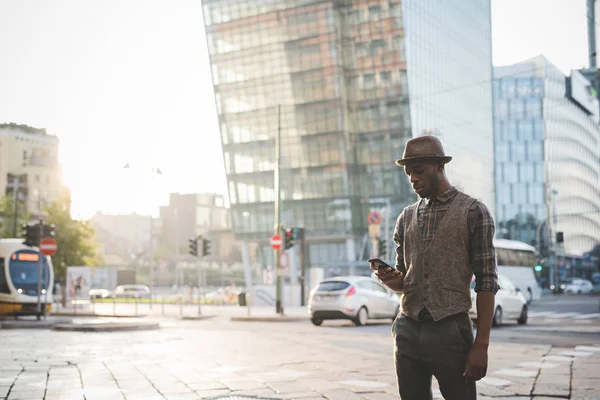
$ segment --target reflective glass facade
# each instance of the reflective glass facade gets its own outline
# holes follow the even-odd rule
[[[544,57],[537,57],[518,64],[495,68],[494,94],[495,102],[495,131],[497,224],[499,233],[508,238],[525,241],[535,246],[545,254],[548,250],[550,231],[564,231],[564,251],[568,254],[579,255],[591,250],[600,239],[600,127],[583,111],[565,96],[565,76]]]
[[[203,7],[234,230],[238,238],[261,242],[265,245],[264,263],[271,262],[267,244],[274,225],[274,194],[275,140],[278,129],[278,106],[281,105],[281,173],[282,221],[285,227],[297,226],[306,228],[309,265],[327,267],[366,259],[370,253],[367,237],[367,213],[374,210],[383,211],[382,236],[390,242],[395,220],[402,208],[416,200],[403,171],[393,162],[401,156],[406,139],[430,131],[440,136],[454,159],[449,168],[450,175],[465,190],[483,199],[493,209],[493,147],[491,104],[491,61],[489,1],[447,1],[442,7],[435,1],[316,0],[203,0]],[[470,170],[481,171],[474,175],[463,167],[470,157]],[[407,33],[410,25],[415,34]]]

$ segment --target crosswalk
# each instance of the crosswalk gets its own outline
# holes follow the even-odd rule
[[[528,314],[529,318],[557,320],[564,319],[585,320],[600,319],[600,313],[590,313],[568,312],[562,312],[564,313],[556,312],[548,312],[550,311],[536,312],[530,311]]]

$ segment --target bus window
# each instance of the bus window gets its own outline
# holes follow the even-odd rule
[[[10,291],[7,282],[5,268],[5,260],[4,258],[0,258],[0,293],[10,293]]]
[[[29,250],[21,250],[12,254],[9,263],[10,277],[14,286],[18,289],[21,289],[25,294],[32,295],[37,295],[38,274],[39,268],[38,261],[40,256],[37,252]],[[47,290],[49,283],[49,267],[45,257],[43,259],[42,278],[41,287]]]

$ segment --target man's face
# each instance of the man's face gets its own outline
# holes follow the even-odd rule
[[[441,178],[441,173],[443,169],[440,164],[432,161],[414,161],[416,162],[409,163],[404,166],[405,172],[409,178],[414,191],[421,198],[428,198],[437,192]]]

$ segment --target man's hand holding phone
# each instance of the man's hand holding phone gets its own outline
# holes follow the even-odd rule
[[[374,258],[368,260],[370,264],[370,268],[375,271],[376,276],[378,277],[380,281],[392,290],[396,292],[401,292],[403,288],[403,284],[404,278],[402,273],[395,268],[386,263],[378,258]]]

